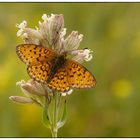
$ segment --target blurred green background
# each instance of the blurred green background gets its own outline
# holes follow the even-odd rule
[[[27,74],[25,65],[18,59],[15,50],[16,45],[24,42],[16,36],[17,29],[16,24],[26,20],[28,27],[34,28],[38,23],[44,13],[49,14],[53,13],[56,14],[64,14],[65,25],[68,34],[73,30],[77,30],[85,36],[81,44],[80,48],[89,48],[93,50],[93,57],[92,61],[82,64],[94,74],[97,80],[97,84],[96,88],[88,90],[75,90],[68,98],[68,112],[67,123],[59,131],[58,137],[140,137],[140,59],[140,3],[0,3],[0,137],[50,137],[51,135],[49,130],[44,127],[41,120],[42,116],[42,109],[35,105],[21,105],[15,104],[8,99],[11,95],[23,95],[19,87],[16,86],[16,82],[22,79],[28,80],[29,78],[28,74]]]

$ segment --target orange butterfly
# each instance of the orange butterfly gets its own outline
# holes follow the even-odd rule
[[[18,56],[27,66],[27,71],[31,78],[39,82],[46,83],[51,89],[59,91],[64,92],[68,91],[70,88],[90,88],[95,86],[96,84],[96,80],[94,76],[83,66],[74,60],[66,59],[66,57],[64,54],[60,55],[58,54],[53,50],[52,49],[43,47],[39,45],[31,44],[22,44],[17,46],[16,51]]]

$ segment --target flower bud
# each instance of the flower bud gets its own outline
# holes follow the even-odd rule
[[[27,82],[26,82],[22,80],[23,81],[17,82],[17,86],[18,84],[21,88],[21,89],[25,95],[29,95],[27,96],[33,95],[44,96],[46,94],[46,90],[43,88],[41,84],[35,81],[31,80]]]
[[[40,32],[42,34],[43,38],[43,40],[47,40],[49,44],[49,46],[54,47],[54,49],[57,45],[59,40],[60,32],[62,29],[64,25],[64,22],[63,15],[53,15],[53,13],[50,17],[44,14],[42,17],[42,18],[44,21],[43,23],[39,22]]]
[[[70,51],[75,50],[79,47],[81,40],[82,42],[83,36],[81,33],[79,36],[77,31],[72,31],[72,32],[65,40],[65,47],[66,51]]]
[[[19,96],[10,96],[9,99],[17,103],[28,104],[32,104],[34,102],[31,98]]]

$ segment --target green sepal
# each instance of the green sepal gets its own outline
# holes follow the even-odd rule
[[[51,124],[49,116],[48,107],[46,104],[43,110],[43,123],[47,128],[51,128]]]
[[[60,119],[57,124],[57,128],[59,129],[60,128],[65,124],[67,115],[67,109],[66,100],[65,100],[63,112],[62,117]]]

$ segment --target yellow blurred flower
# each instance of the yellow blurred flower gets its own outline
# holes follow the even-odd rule
[[[116,97],[123,98],[125,98],[129,96],[132,92],[133,87],[130,81],[126,79],[121,79],[119,80],[118,80],[113,83],[111,88],[113,93]]]

